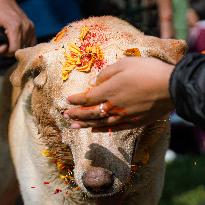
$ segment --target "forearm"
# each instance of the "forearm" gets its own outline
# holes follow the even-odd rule
[[[175,69],[172,74],[170,81],[170,93],[173,101],[175,105],[177,114],[178,114],[185,119],[192,122],[201,127],[205,129],[205,55],[194,53],[196,54],[188,54],[177,64]]]
[[[171,21],[172,19],[172,1],[170,0],[157,0],[158,7],[159,11],[159,14],[160,20],[165,21],[163,20],[167,20]]]
[[[160,28],[160,32],[161,38],[171,38],[173,37],[173,33],[172,16],[172,1],[170,0],[157,0],[158,8],[159,12]]]

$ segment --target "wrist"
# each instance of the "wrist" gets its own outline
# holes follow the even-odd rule
[[[166,104],[166,105],[170,110],[174,109],[174,105],[172,99],[171,100],[170,87],[169,89],[170,85],[170,79],[174,70],[175,66],[173,65],[167,64],[165,69],[163,69],[163,73],[162,76],[164,76],[163,79],[162,84],[160,85],[162,89],[161,89],[162,91],[160,95],[159,93],[161,100],[163,100]]]

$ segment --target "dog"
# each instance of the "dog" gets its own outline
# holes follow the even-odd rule
[[[152,205],[158,205],[163,187],[165,170],[164,156],[169,144],[169,124],[167,116],[149,125],[133,129],[114,132],[92,132],[91,128],[76,130],[70,129],[70,121],[64,118],[62,114],[66,109],[73,106],[67,103],[66,99],[68,95],[85,91],[93,86],[91,82],[105,66],[116,62],[126,56],[133,56],[137,58],[150,56],[158,58],[171,64],[176,64],[183,56],[187,46],[183,40],[163,39],[145,35],[123,20],[111,16],[93,17],[69,24],[53,38],[50,42],[19,50],[16,53],[18,64],[11,76],[11,81],[14,87],[13,94],[13,108],[9,125],[9,139],[12,156],[23,199],[26,205],[42,205],[81,204],[90,205],[99,204]]]

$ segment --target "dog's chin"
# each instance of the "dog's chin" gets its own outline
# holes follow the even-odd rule
[[[90,198],[96,198],[101,199],[99,198],[113,197],[119,193],[120,192],[113,191],[115,190],[111,191],[107,190],[109,191],[98,192],[100,193],[95,193],[87,191],[86,190],[86,195]]]
[[[105,204],[109,205],[110,204],[115,205],[119,205],[123,202],[124,196],[123,191],[116,191],[112,190],[114,191],[107,193],[106,192],[95,194],[88,192],[85,193],[87,197],[88,198],[92,200],[94,200],[101,204]]]

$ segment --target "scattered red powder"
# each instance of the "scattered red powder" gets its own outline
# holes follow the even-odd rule
[[[31,188],[37,188],[35,186],[31,186]]]
[[[60,189],[56,189],[54,193],[54,194],[58,194],[59,193],[63,191]]]
[[[100,61],[98,59],[95,63],[95,65],[98,70],[103,69],[101,68],[105,65],[105,61]]]
[[[49,184],[51,183],[47,181],[46,181],[42,183],[46,185]]]

